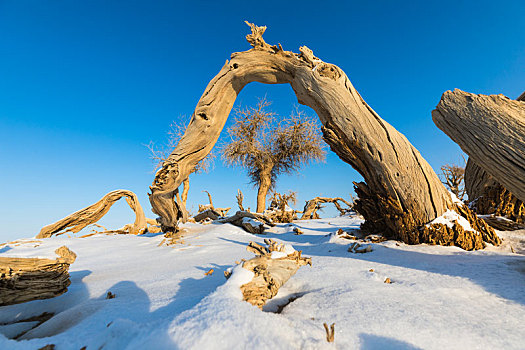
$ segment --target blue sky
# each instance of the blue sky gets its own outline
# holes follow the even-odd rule
[[[264,38],[271,44],[281,43],[286,50],[297,51],[300,45],[307,45],[319,57],[342,68],[364,98],[379,114],[407,137],[437,171],[442,164],[461,161],[461,150],[431,122],[431,112],[444,91],[456,88],[475,93],[502,94],[515,99],[525,88],[525,3],[521,1],[418,1],[401,3],[390,1],[257,2],[239,1],[80,1],[10,1],[0,0],[0,219],[0,241],[33,236],[45,225],[94,202],[111,190],[122,188],[137,192],[147,215],[153,217],[146,194],[154,176],[148,150],[143,145],[151,141],[162,143],[170,123],[183,115],[190,115],[205,87],[233,52],[250,49],[244,38],[250,29],[243,23],[244,19],[269,27]],[[300,208],[306,199],[318,195],[347,197],[352,191],[352,181],[360,181],[360,176],[331,152],[326,163],[304,168],[298,175],[284,176],[278,180],[277,189],[298,191]],[[255,208],[255,194],[242,170],[224,167],[218,159],[212,172],[192,177],[189,201],[190,209],[207,200],[202,190],[211,191],[216,205],[235,207],[235,193],[238,188],[244,191],[247,205]],[[249,105],[265,94],[273,103],[273,110],[282,115],[288,114],[298,102],[289,86],[251,84],[242,91],[235,105]],[[124,202],[116,204],[102,223],[114,229],[134,220],[133,215]]]

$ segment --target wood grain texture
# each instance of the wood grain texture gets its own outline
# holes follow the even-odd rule
[[[123,229],[110,232],[121,233],[141,234],[147,231],[147,223],[145,215],[136,195],[133,192],[125,190],[116,190],[107,194],[94,204],[89,206],[74,213],[52,224],[43,227],[36,238],[47,238],[53,235],[59,235],[68,232],[77,233],[87,226],[96,222],[102,218],[109,210],[114,203],[123,197],[134,212],[136,216],[134,224],[126,225]]]
[[[466,152],[473,161],[520,200],[525,202],[525,102],[512,100],[502,95],[478,95],[457,90],[445,92],[436,108],[432,113],[433,122]]]
[[[76,260],[76,254],[63,245],[54,252],[60,257],[54,260],[49,259],[29,258],[12,258],[0,257],[0,306],[15,304],[34,300],[52,298],[66,292],[70,282],[68,270],[70,265]]]
[[[372,232],[380,232],[386,237],[412,244],[427,242],[428,234],[422,235],[421,228],[453,206],[452,198],[430,166],[404,136],[379,116],[362,98],[341,69],[316,57],[310,49],[304,46],[299,49],[300,53],[287,52],[279,45],[270,46],[261,38],[266,28],[249,24],[253,31],[246,38],[253,48],[243,52],[233,53],[217,75],[210,81],[197,105],[189,125],[177,146],[157,173],[152,185],[149,199],[154,213],[158,214],[163,231],[176,231],[179,220],[183,219],[183,202],[174,200],[178,194],[178,187],[199,161],[209,153],[218,139],[238,94],[248,83],[255,82],[270,84],[290,84],[300,103],[308,106],[315,110],[322,123],[323,138],[341,159],[356,169],[366,181],[355,185],[359,198],[356,202],[356,210],[367,219],[363,228]]]

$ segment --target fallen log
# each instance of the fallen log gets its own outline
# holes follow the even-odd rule
[[[286,254],[284,245],[278,243],[272,240],[265,240],[269,247],[261,246],[251,241],[246,250],[256,253],[256,257],[244,262],[242,267],[254,273],[253,279],[240,287],[243,295],[244,300],[262,309],[267,300],[273,298],[277,293],[280,287],[293,276],[300,267],[306,265],[311,265],[311,258],[306,258],[301,256],[301,251],[296,251]],[[279,252],[284,256],[276,258],[272,258],[272,252]]]
[[[15,304],[35,300],[52,298],[67,292],[67,287],[71,284],[68,271],[70,265],[76,260],[76,254],[63,245],[54,252],[60,257],[54,260],[49,259],[29,258],[10,258],[0,257],[0,306]]]
[[[405,137],[383,119],[363,100],[342,69],[333,64],[324,62],[313,54],[312,50],[304,46],[299,49],[300,53],[285,51],[281,45],[268,45],[262,36],[266,28],[249,23],[252,33],[245,37],[253,48],[247,51],[233,53],[217,75],[209,83],[199,101],[187,129],[174,150],[157,173],[151,187],[150,201],[153,211],[160,216],[160,223],[164,231],[176,231],[178,223],[182,216],[181,203],[174,201],[180,185],[197,163],[209,153],[217,141],[238,94],[250,82],[273,84],[290,84],[300,103],[313,108],[322,122],[323,138],[338,156],[357,170],[366,181],[355,185],[359,198],[356,202],[356,210],[366,219],[363,229],[371,233],[380,232],[390,239],[398,239],[410,244],[424,243],[429,236],[421,236],[419,229],[453,207],[453,200],[431,167]],[[457,246],[468,246],[458,240]]]
[[[125,197],[127,203],[135,213],[136,217],[134,223],[125,226],[118,230],[107,231],[113,233],[120,233],[141,234],[147,231],[147,223],[145,215],[136,195],[133,192],[125,190],[115,190],[107,194],[94,204],[89,206],[74,213],[52,224],[43,227],[36,238],[47,238],[55,235],[59,235],[68,232],[77,233],[87,226],[95,223],[103,217],[109,210],[114,203],[122,197]]]
[[[435,124],[463,149],[473,161],[520,200],[525,202],[525,101],[512,100],[502,95],[478,95],[457,90],[445,92],[436,108],[432,113],[432,117]]]

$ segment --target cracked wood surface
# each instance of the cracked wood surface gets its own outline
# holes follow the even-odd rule
[[[132,192],[127,190],[115,190],[107,194],[97,202],[66,217],[52,224],[43,227],[36,238],[47,238],[55,235],[59,235],[68,232],[77,233],[87,226],[95,223],[103,217],[109,210],[114,203],[123,197],[134,212],[136,216],[134,223],[126,225],[121,229],[107,232],[141,234],[147,230],[147,221],[143,210],[136,195]]]
[[[160,216],[159,220],[163,231],[176,231],[179,219],[184,221],[182,203],[174,200],[178,193],[178,187],[199,161],[209,153],[218,139],[237,96],[246,84],[253,82],[272,84],[290,84],[300,103],[308,106],[315,110],[322,123],[323,138],[340,158],[358,171],[366,181],[355,185],[359,198],[355,207],[366,219],[364,228],[373,232],[381,232],[384,236],[413,244],[425,242],[427,235],[422,236],[420,228],[454,206],[451,197],[431,167],[405,137],[373,111],[355,89],[343,70],[314,56],[313,51],[304,46],[299,49],[300,53],[287,52],[279,45],[270,46],[261,38],[266,28],[249,24],[253,32],[246,37],[253,48],[248,51],[233,53],[216,76],[211,80],[197,104],[192,119],[178,145],[157,173],[151,188],[150,200],[153,212]]]
[[[473,161],[520,200],[525,202],[525,102],[510,99],[502,95],[478,95],[457,90],[445,92],[436,108],[432,113],[433,122],[466,152]]]
[[[35,300],[51,298],[62,294],[66,292],[70,282],[68,270],[70,265],[76,260],[76,254],[68,249],[65,245],[55,250],[55,253],[60,257],[54,260],[49,259],[29,258],[16,258],[0,257],[0,306],[15,304]]]
[[[412,230],[430,221],[444,212],[452,203],[449,195],[430,166],[404,136],[376,114],[359,95],[344,72],[337,66],[325,62],[314,56],[313,52],[305,46],[301,47],[299,54],[283,50],[281,46],[271,46],[263,40],[262,35],[266,28],[250,25],[253,31],[246,38],[253,47],[250,51],[233,53],[217,75],[209,83],[199,101],[186,132],[173,152],[164,163],[162,168],[157,174],[151,188],[150,202],[164,229],[174,230],[181,215],[180,203],[175,203],[174,198],[179,186],[194,166],[210,152],[217,140],[238,94],[247,83],[254,82],[273,84],[290,84],[297,96],[299,102],[314,109],[322,122],[324,138],[334,152],[361,173],[372,193],[384,199],[390,199],[397,204],[396,209],[400,209],[397,216],[410,217],[403,221],[385,219],[380,225],[389,231]],[[375,203],[381,207],[381,201],[374,199]],[[389,207],[382,210],[390,213]]]

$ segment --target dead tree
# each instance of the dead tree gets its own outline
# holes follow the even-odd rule
[[[353,204],[350,203],[342,198],[338,197],[334,198],[322,197],[316,197],[306,202],[301,220],[314,219],[319,218],[316,211],[320,209],[320,203],[333,203],[338,211],[339,211],[342,216],[353,210]],[[343,208],[338,202],[341,202],[347,206],[347,208]]]
[[[66,292],[68,287],[71,283],[69,277],[69,266],[76,260],[76,254],[63,245],[54,252],[60,257],[54,260],[49,259],[31,258],[14,258],[0,257],[0,306],[15,304],[35,300],[52,298]]]
[[[322,61],[307,47],[301,47],[299,54],[284,50],[280,45],[271,46],[265,42],[262,36],[266,28],[250,24],[252,31],[246,38],[253,48],[247,51],[234,53],[215,78],[210,81],[199,101],[187,130],[175,149],[157,173],[151,188],[150,201],[154,212],[160,216],[160,221],[164,230],[176,230],[177,224],[182,217],[181,203],[173,201],[179,186],[196,164],[208,154],[216,142],[237,96],[244,86],[253,81],[270,84],[290,84],[300,103],[309,106],[315,110],[322,123],[323,138],[340,158],[355,168],[366,180],[356,185],[356,192],[360,199],[356,201],[356,208],[366,219],[363,229],[373,232],[380,232],[389,238],[398,239],[411,244],[429,242],[429,234],[421,235],[424,226],[450,209],[456,209],[456,205],[434,171],[405,137],[377,115],[354,88],[346,75],[339,67]],[[478,236],[491,243],[498,244],[499,240],[492,229],[488,228]],[[467,247],[471,246],[451,236],[449,244]],[[485,246],[481,238],[475,244],[476,249]],[[473,215],[468,219],[477,221]]]
[[[512,100],[502,95],[477,95],[457,90],[445,92],[436,108],[432,113],[433,122],[466,152],[473,161],[520,200],[525,202],[525,101]]]
[[[268,191],[274,187],[277,178],[280,174],[296,172],[302,165],[312,161],[324,160],[325,154],[324,145],[316,123],[298,110],[289,117],[282,118],[277,122],[275,113],[265,110],[271,103],[263,98],[258,103],[256,107],[236,110],[235,124],[227,130],[231,141],[224,146],[222,151],[224,159],[228,165],[239,166],[247,170],[251,183],[258,187],[256,212],[262,213],[265,209]]]
[[[465,193],[464,181],[465,173],[465,168],[454,164],[447,164],[443,166],[442,165],[441,169],[443,181],[442,182],[458,199],[463,200]]]
[[[151,140],[149,144],[145,145],[150,151],[150,157],[154,163],[156,170],[162,167],[163,162],[166,160],[177,144],[183,135],[188,123],[186,118],[183,116],[179,121],[171,123],[167,135],[168,135],[167,142],[163,145],[159,147]],[[212,166],[215,158],[215,154],[211,152],[195,166],[191,173],[195,173],[208,172]],[[190,186],[189,177],[182,181],[183,189],[181,196],[181,200],[185,208],[186,206]]]

